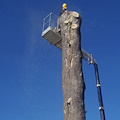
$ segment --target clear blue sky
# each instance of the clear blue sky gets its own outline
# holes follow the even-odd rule
[[[76,11],[80,13],[82,18],[82,24],[81,28],[82,38],[82,48],[89,52],[93,54],[93,57],[97,60],[99,67],[100,78],[102,87],[103,98],[106,116],[106,120],[119,120],[120,118],[120,63],[120,19],[120,4],[119,0],[103,0],[99,1],[95,0],[64,0],[47,0],[43,1],[39,0],[0,0],[0,120],[63,120],[62,104],[63,100],[62,93],[62,63],[61,59],[62,55],[61,51],[49,43],[41,37],[42,27],[43,18],[51,12],[56,13],[54,14],[59,15],[59,11],[63,2],[66,2],[68,6],[68,10],[72,10]],[[83,65],[84,75],[86,86],[85,100],[86,112],[87,110],[86,116],[87,120],[100,120],[100,117],[98,107],[98,100],[95,81],[94,68],[92,65],[88,65],[88,63],[83,61]]]

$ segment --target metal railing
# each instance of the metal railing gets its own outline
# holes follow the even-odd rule
[[[52,27],[53,29],[56,28],[57,28],[57,23],[58,17],[54,14],[52,12],[46,16],[43,20],[43,28],[42,32],[46,30],[48,27]]]

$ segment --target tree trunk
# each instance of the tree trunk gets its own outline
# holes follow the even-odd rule
[[[76,12],[65,11],[59,18],[58,21],[58,25],[61,31],[62,43],[62,79],[63,97],[63,104],[64,120],[85,120],[85,113],[84,96],[85,86],[82,69],[82,61],[81,42],[81,32],[80,34],[81,19],[80,15]]]

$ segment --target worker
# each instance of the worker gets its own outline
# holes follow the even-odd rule
[[[65,2],[62,6],[62,9],[60,11],[60,16],[65,12],[67,8],[67,4]]]
[[[62,9],[60,11],[60,16],[65,12],[67,8],[67,4],[65,2],[62,6]],[[57,27],[57,31],[60,35],[61,33],[61,28],[59,24]]]

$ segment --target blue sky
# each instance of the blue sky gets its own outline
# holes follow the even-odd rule
[[[98,63],[104,104],[106,116],[106,120],[119,120],[120,96],[119,92],[120,90],[120,79],[119,81],[120,75],[119,67],[120,65],[120,53],[119,55],[120,47],[120,14],[119,16],[120,8],[120,2],[117,0],[104,0],[99,1],[93,0],[76,0],[72,1],[68,0],[51,0],[53,1],[48,0],[44,1],[36,0],[0,0],[0,120],[63,120],[62,104],[63,100],[62,93],[62,60],[61,62],[62,55],[61,51],[49,43],[41,37],[42,27],[43,18],[52,11],[55,15],[59,15],[59,11],[61,8],[62,3],[66,2],[68,6],[68,10],[72,11],[76,11],[80,13],[82,18],[81,35],[82,33],[82,48],[91,53]],[[100,120],[100,117],[98,107],[98,103],[94,71],[94,67],[83,60],[83,67],[84,75],[86,86],[85,100],[86,112],[87,110],[86,116],[87,120]]]

